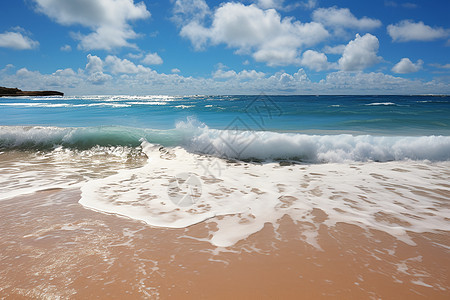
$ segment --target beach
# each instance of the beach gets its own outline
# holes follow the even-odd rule
[[[0,107],[6,118],[0,129],[0,295],[5,298],[72,299],[96,298],[105,299],[215,299],[334,298],[357,299],[447,299],[449,295],[450,139],[448,132],[449,97],[416,96],[278,97],[220,96],[170,97],[144,96],[57,97],[6,99]]]
[[[178,0],[162,1],[138,0],[4,0],[0,8],[0,300],[19,299],[63,300],[80,299],[187,299],[288,300],[293,299],[450,300],[450,17],[450,1],[375,1],[263,0],[241,1]]]
[[[182,228],[155,227],[137,220],[132,210],[134,198],[128,205],[115,200],[117,213],[106,213],[86,208],[79,203],[83,196],[83,186],[54,187],[0,201],[1,242],[0,295],[13,298],[72,299],[92,298],[110,299],[131,298],[154,299],[180,298],[189,299],[263,299],[304,297],[317,299],[336,298],[369,299],[422,298],[445,299],[449,296],[449,233],[448,229],[449,163],[397,163],[309,164],[285,165],[224,162],[223,174],[225,181],[227,169],[244,170],[239,181],[266,175],[279,189],[275,193],[278,199],[275,207],[259,210],[253,207],[252,219],[245,211],[232,215],[214,216]],[[197,170],[204,192],[194,205],[174,208],[175,212],[197,210],[206,192],[221,188]],[[99,182],[118,175],[108,175],[117,165],[104,166],[97,162],[91,171],[99,177],[94,185],[104,192]],[[266,183],[262,186],[256,181],[250,190],[257,197],[273,191],[273,187]],[[284,188],[276,182],[285,171],[293,179]],[[136,174],[146,169],[141,159],[137,159],[130,169]],[[17,158],[10,152],[10,162],[3,156],[2,167],[15,165]],[[21,163],[30,165],[34,155],[26,157],[21,153]],[[125,195],[127,186],[113,179]],[[373,181],[371,185],[360,186],[369,176]],[[327,207],[320,202],[333,200],[337,203]],[[157,149],[157,154],[167,160],[167,153]],[[294,193],[291,189],[295,181],[300,188]],[[335,183],[332,173],[341,179],[340,185]],[[349,176],[344,174],[353,170],[360,174]],[[368,206],[358,203],[358,199],[365,199]],[[47,160],[47,167],[54,170],[51,163]],[[334,197],[324,196],[332,190]],[[44,171],[39,179],[46,180]],[[398,174],[390,179],[386,174]],[[77,164],[75,156],[70,163]],[[131,163],[123,162],[122,168]],[[352,186],[361,191],[356,193]]]
[[[112,299],[131,298],[154,299],[180,298],[187,299],[228,299],[232,297],[239,299],[308,298],[323,299],[336,298],[367,299],[422,298],[447,299],[449,286],[449,232],[444,230],[438,233],[408,233],[416,245],[409,245],[380,230],[366,229],[340,222],[331,228],[322,224],[327,215],[318,208],[313,211],[315,226],[318,226],[317,247],[306,242],[302,233],[312,227],[310,222],[294,222],[287,215],[278,221],[276,233],[272,224],[266,224],[263,229],[231,247],[217,248],[207,242],[209,231],[215,231],[214,220],[182,229],[169,229],[155,228],[130,219],[88,210],[79,205],[80,191],[76,189],[63,190],[50,190],[1,202],[1,279],[0,293],[8,298],[77,299],[89,298]]]

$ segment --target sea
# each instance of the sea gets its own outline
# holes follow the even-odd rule
[[[279,248],[248,246],[248,241],[270,227],[274,233],[271,241],[300,241],[318,253],[329,253],[321,232],[326,228],[331,231],[346,226],[344,231],[361,230],[369,241],[364,253],[374,261],[383,254],[391,260],[389,272],[381,272],[391,286],[374,290],[365,285],[361,273],[352,279],[351,288],[333,288],[329,295],[348,297],[345,291],[357,289],[363,299],[397,295],[395,285],[409,284],[402,296],[430,295],[436,298],[449,296],[450,210],[450,96],[433,95],[375,96],[366,95],[338,96],[323,95],[285,96],[260,94],[219,96],[113,95],[46,97],[0,97],[0,208],[3,204],[2,228],[11,228],[13,219],[39,224],[43,216],[33,214],[33,207],[46,207],[48,215],[65,197],[74,199],[62,215],[72,216],[71,222],[61,220],[53,237],[84,226],[73,220],[73,205],[88,211],[96,218],[108,217],[135,222],[153,230],[189,230],[201,225],[208,228],[206,235],[187,238],[210,250],[209,264],[221,253],[249,253],[269,255]],[[11,280],[0,287],[0,295],[74,296],[79,292],[79,286],[70,290],[67,282],[53,289],[39,289],[29,294],[30,289],[13,290],[18,281]],[[33,232],[22,232],[13,237],[3,232],[3,238],[23,246],[23,239],[33,237],[36,243],[49,235],[47,226]],[[160,286],[144,287],[141,292],[134,286],[130,291],[153,297],[173,295]],[[302,227],[296,234],[283,232],[280,228],[285,219]],[[369,231],[388,240],[380,249],[370,243]],[[395,256],[400,244],[414,252],[410,255]],[[13,255],[5,250],[0,255],[9,258],[13,266]],[[364,272],[377,273],[377,269],[368,266]],[[23,270],[32,273],[32,266],[24,264]],[[8,272],[0,271],[0,277],[6,280]],[[22,205],[30,209],[13,213]],[[106,227],[93,222],[89,227]],[[129,238],[133,234],[128,231],[123,235]],[[73,294],[61,294],[64,289]],[[435,266],[446,265],[438,271]],[[355,243],[347,241],[340,246]]]

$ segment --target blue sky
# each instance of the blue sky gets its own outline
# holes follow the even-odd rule
[[[57,89],[69,95],[84,94],[258,94],[262,92],[273,94],[450,94],[450,1],[403,1],[311,0],[291,1],[287,0],[223,1],[188,0],[153,1],[124,0],[17,0],[2,2],[0,12],[0,85],[25,89]]]

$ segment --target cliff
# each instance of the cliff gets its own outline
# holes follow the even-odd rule
[[[15,88],[12,88],[0,87],[0,97],[5,96],[9,97],[20,96],[64,96],[64,93],[56,91],[23,91],[19,89]]]

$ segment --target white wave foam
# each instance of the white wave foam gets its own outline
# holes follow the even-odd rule
[[[17,106],[36,107],[55,107],[70,106],[70,104],[60,104],[42,103],[24,103],[20,102],[18,103],[0,103],[0,106]]]
[[[88,107],[103,106],[108,106],[116,108],[126,107],[130,107],[132,105],[117,103],[103,102],[101,103],[97,103],[87,104]]]
[[[219,130],[211,129],[195,120],[188,120],[188,122],[181,122],[177,123],[177,129],[185,133],[190,139],[186,147],[193,152],[210,154],[222,157],[245,159],[250,159],[254,158],[262,160],[277,159],[291,159],[314,163],[333,162],[368,161],[377,161],[381,162],[399,160],[419,160],[442,161],[450,160],[450,136],[427,136],[413,137],[354,135],[347,134],[331,135],[311,135],[291,133],[283,133],[256,131]]]
[[[144,102],[139,102],[135,101],[133,102],[127,102],[127,104],[134,105],[167,105],[167,102],[160,101]]]
[[[6,199],[43,190],[68,188],[75,187],[80,187],[83,182],[90,179],[108,176],[115,173],[121,168],[133,166],[133,164],[141,165],[145,157],[138,148],[126,147],[103,147],[97,146],[90,149],[84,150],[73,150],[60,147],[48,152],[4,152],[0,153],[0,200]]]
[[[367,106],[385,106],[396,105],[395,103],[391,102],[378,102],[374,103],[364,104]]]
[[[438,164],[409,162],[332,164],[294,165],[282,167],[276,163],[257,164],[237,163],[190,153],[181,148],[167,149],[144,142],[143,147],[150,160],[144,167],[132,170],[123,170],[109,177],[90,181],[83,185],[80,203],[89,208],[104,212],[120,214],[156,226],[174,228],[182,228],[204,221],[217,223],[218,230],[210,234],[210,242],[219,247],[230,246],[263,228],[266,223],[272,223],[277,229],[277,221],[287,214],[296,222],[307,222],[309,230],[302,236],[305,241],[316,247],[321,245],[315,239],[320,225],[314,218],[313,209],[321,209],[327,216],[324,225],[334,226],[338,221],[383,231],[408,244],[415,244],[407,232],[431,232],[439,230],[448,230],[448,218],[450,210],[444,206],[450,191],[448,184],[450,161]],[[201,193],[195,188],[196,194],[191,194],[192,205],[177,206],[174,195],[189,195],[189,186],[176,180],[188,170],[190,176],[197,178],[201,185]],[[173,184],[179,184],[174,190]]]
[[[446,161],[450,160],[450,136],[421,136],[413,137],[391,136],[353,135],[348,134],[328,135],[312,135],[296,133],[281,133],[265,131],[243,131],[210,129],[204,124],[191,119],[187,122],[178,122],[175,130],[157,130],[117,127],[68,128],[29,126],[0,126],[0,149],[17,148],[23,147],[30,149],[34,147],[41,148],[51,148],[56,145],[64,145],[68,147],[91,147],[97,145],[139,145],[139,138],[145,138],[151,142],[182,146],[192,152],[237,159],[256,159],[265,161],[276,160],[292,160],[315,163],[366,161],[374,161],[383,162],[390,161],[413,160]]]
[[[15,106],[36,107],[49,108],[70,107],[90,107],[103,106],[118,107],[116,108],[125,107],[129,107],[132,105],[120,103],[103,102],[99,103],[83,104],[59,103],[39,103],[33,102],[35,103],[0,103],[0,106]]]
[[[179,108],[183,109],[195,107],[195,105],[178,105],[173,107],[178,108]]]

